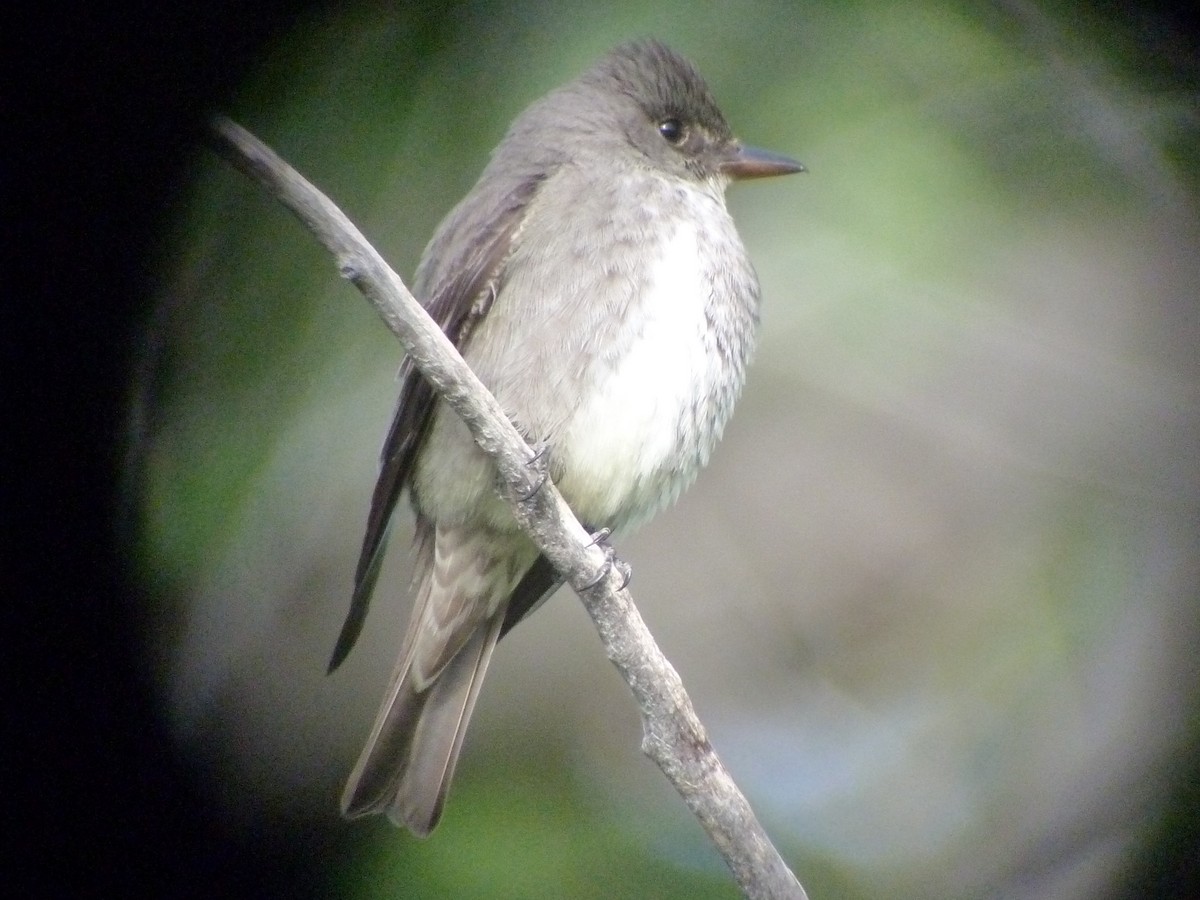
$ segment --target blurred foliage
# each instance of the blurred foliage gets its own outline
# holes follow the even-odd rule
[[[1098,896],[1146,876],[1136,854],[1195,832],[1194,790],[1170,803],[1197,746],[1195,569],[1197,380],[1197,67],[1188,42],[1163,15],[1076,3],[762,3],[352,5],[309,14],[271,51],[229,110],[337,201],[403,275],[411,272],[438,220],[471,185],[510,120],[529,102],[628,36],[656,34],[696,61],[740,136],[804,160],[811,173],[784,186],[735,188],[729,201],[765,285],[763,345],[745,402],[715,463],[664,530],[639,538],[637,597],[688,596],[692,611],[653,610],[720,746],[813,897]],[[200,162],[154,318],[140,388],[141,566],[156,602],[146,612],[147,653],[160,664],[164,708],[237,829],[262,820],[338,836],[329,884],[342,896],[733,896],[733,886],[682,805],[647,792],[607,739],[608,699],[568,641],[533,660],[518,652],[567,620],[549,608],[511,637],[510,673],[493,674],[444,825],[420,844],[389,828],[334,822],[335,797],[385,678],[399,612],[378,610],[348,672],[321,679],[348,587],[378,446],[390,415],[398,347],[314,243],[256,188],[209,157]],[[521,716],[519,740],[489,719],[488,706]]]

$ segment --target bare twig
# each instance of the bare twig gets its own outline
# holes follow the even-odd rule
[[[336,259],[340,272],[368,298],[425,377],[464,420],[477,443],[495,462],[518,523],[577,592],[595,624],[607,654],[631,688],[639,706],[643,724],[642,750],[660,767],[696,815],[726,861],[743,892],[751,898],[806,898],[805,892],[770,841],[747,802],[714,751],[677,674],[657,646],[622,583],[622,578],[573,514],[554,485],[548,480],[538,489],[542,474],[529,464],[535,456],[494,399],[398,277],[343,213],[329,200],[250,133],[226,118],[217,118],[212,129],[214,147],[232,164],[265,187],[304,223]]]

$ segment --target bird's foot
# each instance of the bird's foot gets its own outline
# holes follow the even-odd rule
[[[532,445],[533,455],[526,463],[526,467],[533,471],[535,480],[533,486],[517,497],[519,502],[525,502],[533,498],[541,489],[549,478],[549,472],[548,457],[550,449],[550,443],[543,441],[539,441]]]
[[[632,575],[632,570],[629,564],[617,557],[614,550],[608,542],[611,532],[607,527],[592,533],[592,539],[588,546],[600,546],[605,555],[605,561],[594,578],[581,588],[581,590],[588,590],[594,587],[607,577],[610,570],[614,568],[622,575],[622,581],[617,590],[623,590],[628,584]]]

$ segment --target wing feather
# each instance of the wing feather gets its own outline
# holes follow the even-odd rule
[[[478,207],[490,197],[454,211],[428,247],[415,281],[418,298],[429,296],[425,308],[461,352],[473,325],[486,314],[502,283],[504,266],[533,198],[546,177],[542,174],[519,179],[492,204],[491,226],[470,242],[461,241],[462,233],[480,218]],[[380,473],[376,482],[357,568],[351,604],[327,669],[332,672],[344,661],[360,635],[383,558],[392,516],[412,474],[414,463],[428,433],[437,399],[433,389],[407,357],[401,365],[398,407],[383,447]],[[451,259],[445,249],[457,245],[463,248]]]

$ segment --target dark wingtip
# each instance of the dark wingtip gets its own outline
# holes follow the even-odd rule
[[[347,658],[361,634],[369,607],[370,596],[373,589],[378,566],[368,570],[366,581],[358,582],[352,598],[350,609],[343,624],[326,671],[327,675],[332,674]]]
[[[355,611],[360,604],[352,604],[351,611],[344,623],[327,667],[326,674],[331,675],[345,661],[361,633],[365,614],[365,608],[362,614],[356,616]]]
[[[381,569],[384,542],[388,533],[386,529],[383,533],[383,539],[366,545],[360,558],[350,607],[340,632],[326,672],[327,675],[332,674],[345,660],[355,645],[362,631],[370,604],[370,600]]]
[[[326,675],[332,675],[341,665],[345,660],[349,653],[350,647],[342,647],[341,641],[339,641],[327,665]]]

